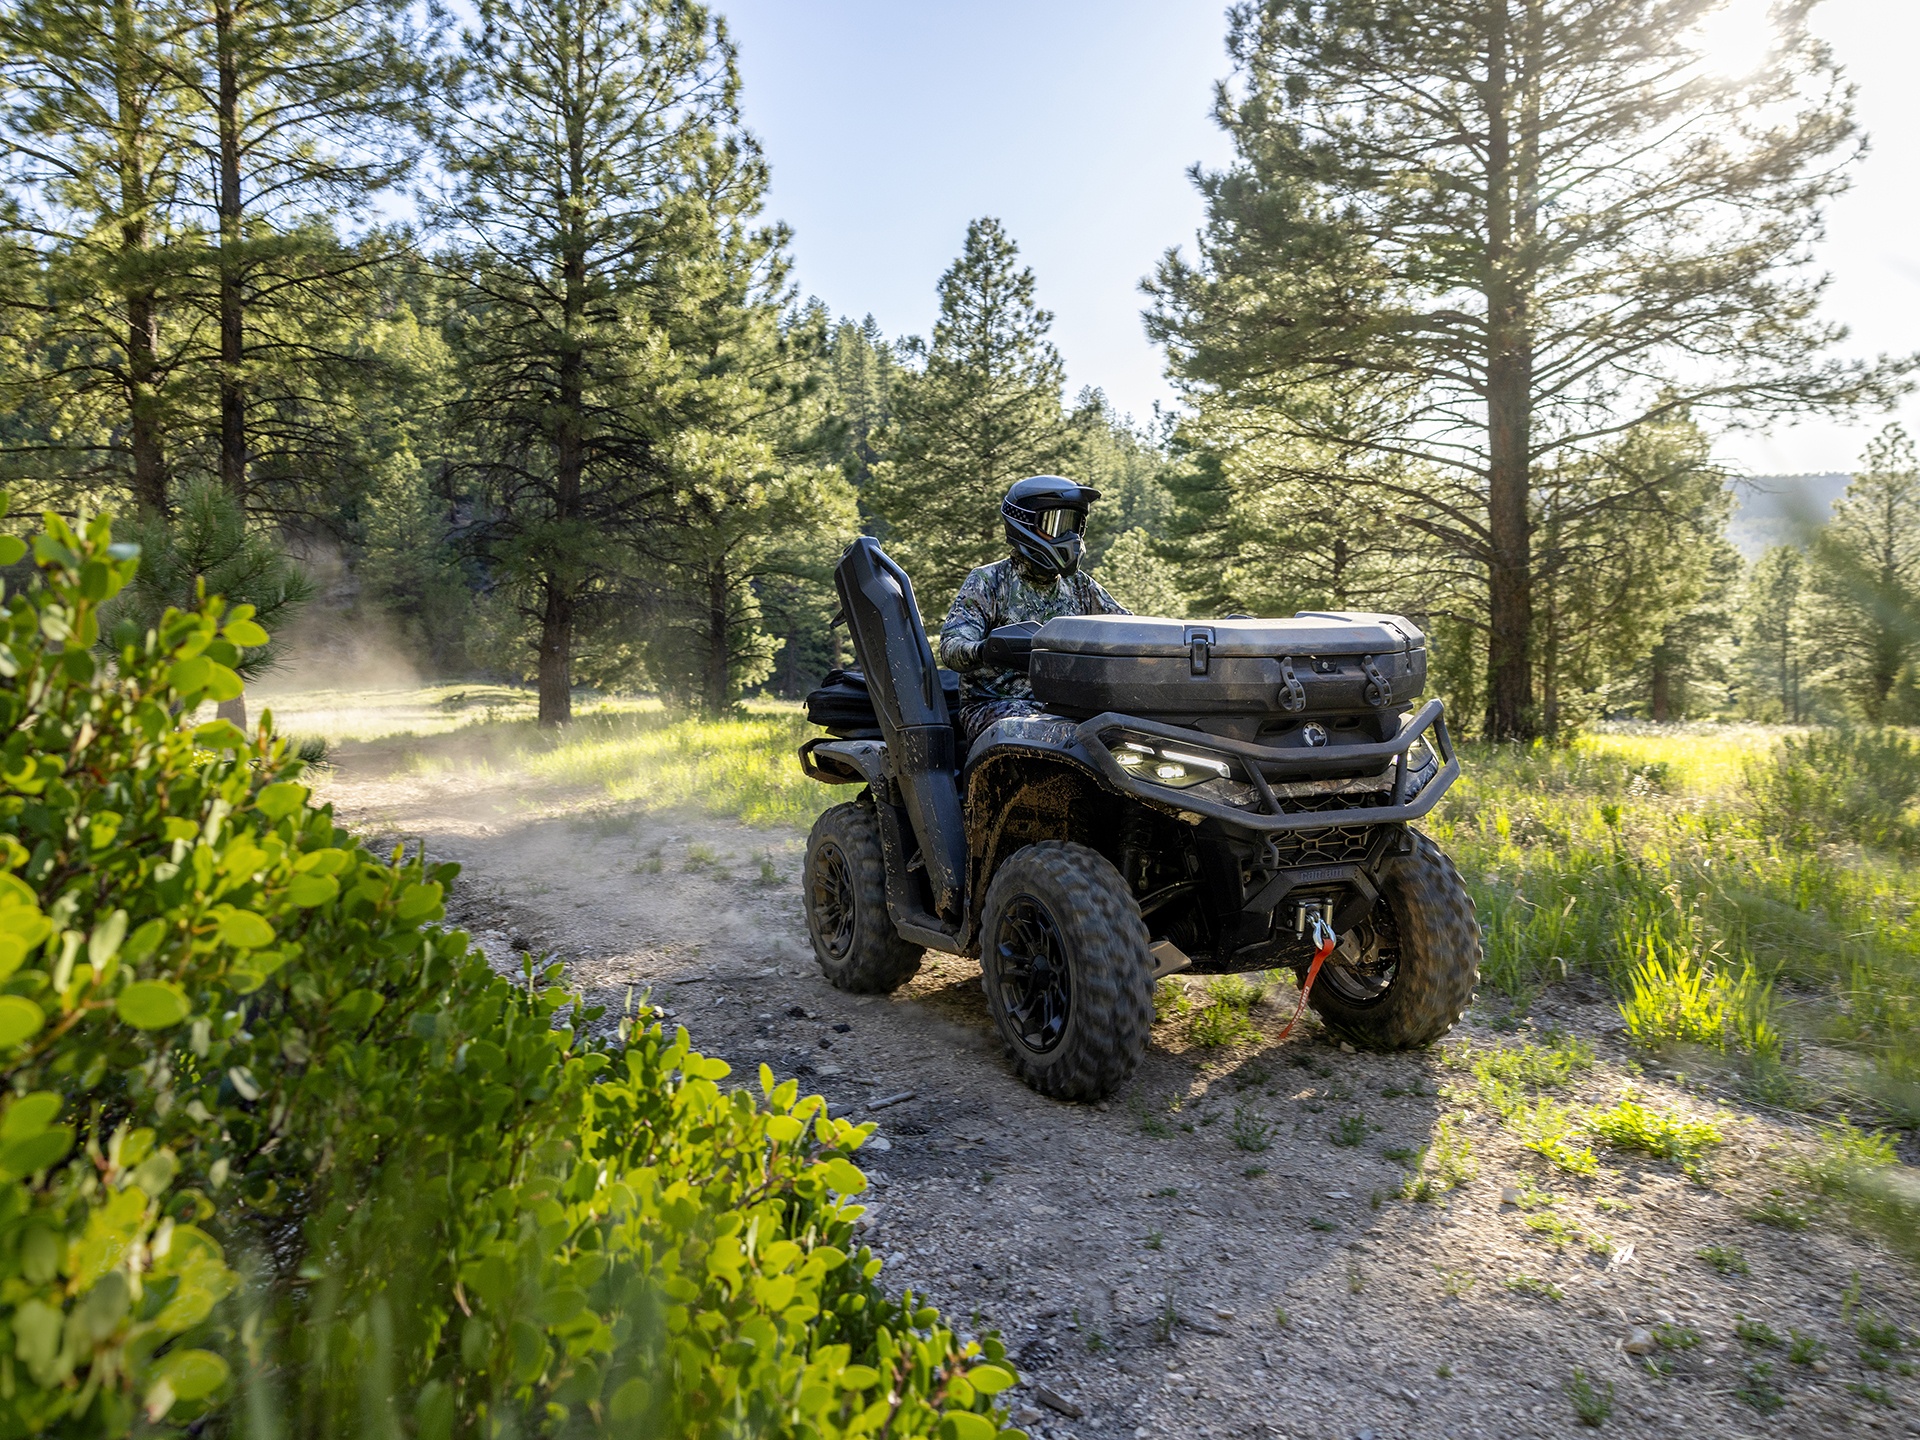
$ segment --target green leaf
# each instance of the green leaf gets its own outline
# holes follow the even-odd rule
[[[1015,1376],[1005,1368],[990,1364],[982,1364],[968,1371],[965,1377],[980,1394],[992,1396],[1016,1384]]]
[[[192,733],[195,744],[208,749],[238,750],[247,748],[251,742],[244,732],[229,720],[217,719],[196,727]]]
[[[239,675],[228,667],[208,660],[209,676],[206,686],[207,698],[220,702],[238,698],[244,690],[244,683]]]
[[[950,1412],[942,1418],[939,1433],[943,1440],[994,1440],[999,1431],[989,1416],[966,1412]]]
[[[0,1120],[0,1142],[8,1142],[36,1135],[47,1129],[58,1113],[62,1102],[60,1096],[54,1092],[40,1091],[23,1096],[14,1102]]]
[[[867,1188],[868,1183],[864,1174],[846,1158],[836,1156],[826,1164],[826,1182],[834,1190],[842,1194],[859,1194]]]
[[[158,1363],[160,1378],[169,1385],[177,1399],[190,1401],[200,1399],[215,1392],[226,1382],[229,1372],[227,1362],[218,1354],[204,1350],[193,1349],[172,1352]]]
[[[268,785],[261,789],[254,801],[255,806],[270,819],[278,820],[299,810],[306,801],[310,792],[307,786],[292,781],[282,781]]]
[[[247,647],[258,647],[267,645],[270,640],[268,632],[257,623],[251,620],[233,620],[224,625],[222,632],[225,638],[236,645]]]
[[[69,1152],[74,1139],[74,1131],[70,1126],[56,1125],[28,1137],[0,1144],[0,1174],[16,1179],[45,1169],[57,1163]]]
[[[220,918],[219,937],[223,942],[241,949],[252,949],[272,943],[274,936],[272,928],[264,918],[249,911],[230,909]]]
[[[15,535],[0,536],[0,566],[9,566],[15,564],[26,555],[27,546],[24,541]]]
[[[396,910],[397,916],[403,920],[416,920],[424,917],[440,906],[443,894],[442,887],[436,883],[416,883],[406,886]]]
[[[0,1049],[10,1048],[21,1044],[39,1031],[44,1023],[44,1015],[39,1006],[25,997],[14,995],[0,996]]]
[[[286,896],[294,905],[304,908],[309,908],[323,904],[335,897],[339,891],[338,882],[331,876],[312,874],[296,874],[289,883]]]
[[[777,1143],[788,1143],[798,1138],[804,1132],[804,1124],[798,1119],[790,1115],[777,1115],[769,1118],[766,1124],[767,1133],[770,1139]]]
[[[126,1022],[141,1030],[154,1030],[173,1026],[186,1019],[191,1012],[191,1005],[184,991],[172,982],[144,980],[134,982],[121,991],[115,1002],[116,1013]]]
[[[95,925],[90,934],[88,944],[88,960],[97,973],[118,954],[127,932],[128,916],[124,909],[116,909],[104,920]]]
[[[211,662],[199,656],[173,663],[169,671],[169,682],[174,689],[184,695],[196,694],[206,689],[213,667]]]

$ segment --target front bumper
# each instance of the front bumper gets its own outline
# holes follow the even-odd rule
[[[1377,825],[1409,822],[1428,815],[1458,778],[1461,770],[1439,700],[1431,699],[1391,741],[1308,750],[1261,746],[1114,712],[1105,712],[1077,725],[1077,743],[1114,790],[1157,806],[1209,818],[1255,834],[1321,829],[1331,825]],[[1116,761],[1108,737],[1121,734],[1173,741],[1230,759],[1253,789],[1254,804],[1242,807],[1187,789],[1157,785]],[[1390,761],[1394,766],[1385,804],[1319,809],[1288,809],[1274,786],[1322,777],[1332,771],[1350,771]],[[1427,774],[1414,770],[1410,751],[1424,739],[1439,763]]]

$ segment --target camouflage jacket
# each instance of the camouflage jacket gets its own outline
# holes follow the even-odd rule
[[[982,662],[982,651],[989,632],[1001,626],[1028,621],[1043,622],[1059,615],[1130,614],[1088,575],[1080,571],[1068,577],[1037,581],[1011,558],[974,569],[959,591],[941,628],[939,647],[940,664],[962,673],[962,703],[1029,698],[1032,693],[1027,676],[1020,671],[988,669]]]

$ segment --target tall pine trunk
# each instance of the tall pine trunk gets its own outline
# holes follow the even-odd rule
[[[242,249],[243,215],[241,192],[238,45],[232,0],[214,0],[217,81],[218,189],[217,207],[219,238],[218,292],[219,370],[219,474],[224,487],[243,500],[247,492],[246,396],[242,371],[244,356],[244,313]]]
[[[574,522],[581,520],[586,448],[583,408],[585,387],[582,328],[585,320],[587,241],[576,206],[562,238],[562,304],[553,416],[555,471],[553,501],[555,528],[562,545],[569,543]],[[577,598],[572,557],[553,553],[547,557],[546,595],[538,660],[539,725],[558,726],[571,721],[571,650]],[[570,117],[568,137],[570,193],[578,198],[585,190],[585,132],[577,114]]]
[[[132,0],[115,0],[112,17],[115,46],[116,112],[119,134],[118,174],[120,193],[120,277],[126,317],[127,392],[135,506],[151,515],[165,515],[168,502],[168,483],[158,399],[159,354],[158,307],[149,267],[151,185],[145,148],[146,121],[135,77],[143,59]]]
[[[550,579],[546,586],[538,655],[538,725],[555,726],[568,723],[571,717],[571,691],[570,666],[573,620],[572,599],[556,579]]]
[[[1491,30],[1487,84],[1488,143],[1487,310],[1488,359],[1486,376],[1489,612],[1487,734],[1490,739],[1531,739],[1538,731],[1532,693],[1531,425],[1533,362],[1528,289],[1522,275],[1530,259],[1524,252],[1533,230],[1534,115],[1531,86],[1524,86],[1518,138],[1511,123],[1515,87],[1503,17]]]
[[[707,630],[702,679],[702,705],[706,714],[715,715],[723,714],[731,703],[728,624],[731,589],[724,559],[716,559],[709,562],[707,581]]]

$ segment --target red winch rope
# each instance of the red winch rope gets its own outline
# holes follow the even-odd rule
[[[1316,914],[1314,920],[1316,951],[1304,981],[1295,1011],[1277,1038],[1282,1041],[1289,1035],[1305,1006],[1312,988],[1324,962],[1332,953],[1338,941],[1331,927],[1322,916]]]

